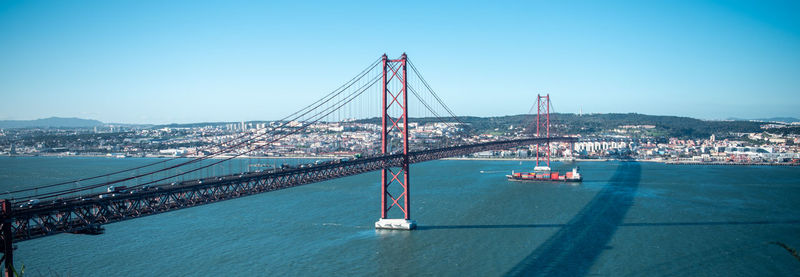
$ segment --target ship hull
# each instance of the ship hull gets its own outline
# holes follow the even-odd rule
[[[545,178],[528,178],[518,177],[509,175],[505,175],[509,181],[530,182],[582,182],[582,178],[559,179]]]

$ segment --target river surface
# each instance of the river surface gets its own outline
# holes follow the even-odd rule
[[[800,276],[800,261],[783,248],[770,242],[780,242],[800,250],[800,168],[759,166],[699,166],[628,162],[586,162],[571,164],[554,163],[553,168],[565,171],[579,165],[585,180],[581,184],[508,182],[503,176],[512,170],[521,171],[534,167],[532,162],[441,160],[412,165],[412,215],[420,227],[413,231],[381,231],[373,229],[380,212],[379,174],[374,172],[105,225],[106,233],[98,236],[63,234],[16,243],[15,266],[25,265],[27,276],[189,276],[380,275],[488,276],[509,275],[540,276]],[[149,163],[153,159],[135,158],[120,159],[106,158],[0,157],[0,190],[45,183]]]

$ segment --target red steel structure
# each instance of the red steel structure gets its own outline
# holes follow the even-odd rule
[[[2,213],[2,217],[0,220],[0,240],[2,240],[2,245],[0,249],[3,253],[3,257],[0,261],[4,262],[4,277],[13,277],[16,273],[13,266],[13,244],[12,246],[13,239],[12,224],[14,220],[10,216],[11,204],[9,200],[0,200],[0,206]]]
[[[536,129],[536,137],[542,138],[540,137],[550,138],[550,99],[549,94],[545,95],[537,95],[537,106]],[[548,141],[547,143],[537,144],[536,167],[540,166],[540,151],[544,151],[544,157],[541,157],[546,163],[547,168],[550,166],[550,145]]]
[[[407,85],[407,57],[405,53],[398,59],[388,59],[386,54],[382,55],[383,70],[382,109],[382,139],[381,148],[382,154],[392,154],[392,142],[393,132],[398,133],[402,142],[402,151],[403,161],[399,168],[386,167],[382,169],[381,178],[381,219],[387,219],[388,213],[391,208],[396,206],[403,215],[404,220],[410,220],[410,188],[409,161],[408,157],[409,149]],[[392,184],[398,184],[402,189],[399,195],[393,196],[389,189]]]
[[[8,258],[12,253],[11,243],[29,240],[64,233],[87,234],[103,234],[101,225],[138,218],[211,203],[277,190],[380,170],[389,167],[401,167],[405,164],[411,164],[485,151],[506,149],[519,146],[537,144],[550,140],[574,142],[576,138],[565,137],[549,138],[529,138],[488,142],[409,152],[406,156],[401,153],[371,156],[348,161],[336,161],[304,168],[284,169],[273,172],[265,171],[189,180],[174,184],[166,183],[141,190],[110,197],[100,198],[101,193],[79,195],[59,200],[45,202],[35,206],[12,206],[10,200],[0,200],[3,204],[0,239],[4,244],[0,248]]]

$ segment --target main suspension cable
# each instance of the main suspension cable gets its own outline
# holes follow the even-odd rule
[[[5,192],[0,195],[8,195],[16,193],[31,191],[59,186],[63,185],[74,184],[81,182],[115,175],[141,169],[175,160],[182,157],[174,157],[168,159],[155,162],[135,167],[94,176],[47,185]],[[324,100],[332,95],[337,94],[337,95],[351,86],[356,82],[361,79],[380,62],[381,58],[378,58],[367,66],[367,67],[349,81],[345,83],[335,90],[329,93],[318,100],[287,116],[277,121],[278,122],[286,121],[288,119],[305,110],[306,110]],[[203,146],[202,148],[206,148],[221,147],[228,143],[248,136],[249,134],[245,132],[229,140],[210,145]],[[150,175],[151,174],[146,173],[134,178]],[[203,158],[199,158],[195,160],[203,160]],[[151,173],[162,172],[160,171],[155,171]],[[231,146],[227,148],[231,151]],[[192,163],[191,161],[184,164]],[[266,127],[262,129],[268,129]],[[260,131],[260,128],[256,133]]]
[[[311,116],[316,119],[310,123],[304,124],[299,128],[294,129],[290,132],[283,135],[263,145],[258,146],[250,150],[240,153],[234,155],[216,162],[170,176],[160,179],[133,186],[131,187],[138,187],[169,179],[204,169],[229,160],[260,149],[290,135],[298,132],[317,122],[326,116],[334,112],[360,95],[379,80],[378,76],[366,85],[363,86],[358,93],[352,93],[337,103],[322,110],[321,112]],[[146,174],[98,184],[80,188],[40,194],[30,198],[50,198],[101,187],[107,185],[118,183],[161,172],[176,168],[187,164],[210,158],[218,154],[218,152],[213,155],[205,156],[182,164],[176,165]],[[303,113],[295,118],[299,118],[305,115],[331,100],[329,99],[318,104],[315,108]],[[292,121],[289,121],[275,129],[282,131],[284,126],[288,125]],[[239,146],[249,141],[245,141],[233,146]],[[257,137],[262,137],[267,134],[264,134]]]

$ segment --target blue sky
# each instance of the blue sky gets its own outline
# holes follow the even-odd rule
[[[526,113],[539,92],[551,94],[556,111],[594,113],[629,112],[664,115],[681,115],[709,119],[785,116],[800,117],[800,1],[606,1],[436,2],[370,2],[230,1],[0,1],[0,119],[33,119],[53,116],[91,118],[106,122],[141,123],[260,120],[279,119],[339,86],[384,52],[396,57],[405,51],[456,114],[484,116]]]

